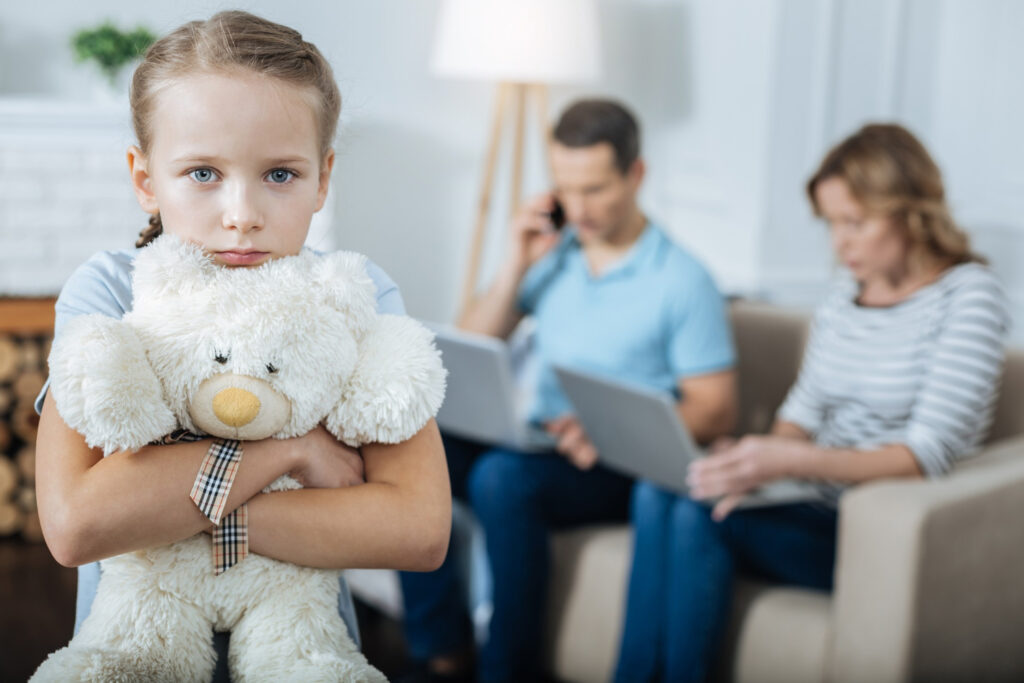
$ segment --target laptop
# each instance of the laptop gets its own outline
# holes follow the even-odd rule
[[[685,482],[688,463],[707,455],[694,441],[678,415],[675,402],[670,395],[642,385],[628,384],[572,369],[555,366],[555,372],[585,431],[598,452],[598,458],[605,466],[634,477],[648,480],[665,488],[684,495],[689,493]],[[824,495],[811,483],[794,480],[780,480],[766,485],[748,494],[739,507],[752,507],[790,502],[824,500]]]
[[[451,328],[431,325],[436,335],[435,342],[442,355],[442,362],[448,371],[446,395],[436,419],[442,431],[449,434],[485,443],[533,452],[552,449],[555,442],[553,437],[538,426],[528,424],[525,418],[525,397],[517,386],[511,355],[507,344],[503,340]]]

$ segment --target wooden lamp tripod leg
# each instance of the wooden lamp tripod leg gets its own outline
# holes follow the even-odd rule
[[[495,99],[495,104],[482,185],[480,191],[477,218],[472,237],[467,269],[463,285],[461,311],[465,310],[474,297],[477,283],[485,229],[490,205],[491,189],[493,184],[501,138],[503,118],[511,85],[502,82],[498,87]]]
[[[514,90],[515,108],[513,162],[511,181],[510,208],[510,215],[514,216],[520,207],[522,198],[522,176],[524,144],[526,100],[529,92],[529,86],[522,84],[514,84]]]
[[[514,216],[521,204],[527,99],[532,96],[536,102],[539,118],[539,130],[547,145],[549,135],[547,117],[547,91],[543,85],[501,83],[497,92],[483,180],[480,192],[476,224],[473,232],[462,295],[461,310],[465,311],[475,296],[490,204],[491,194],[502,136],[505,110],[510,106],[509,99],[513,98],[514,114],[514,136],[512,154],[510,213]]]

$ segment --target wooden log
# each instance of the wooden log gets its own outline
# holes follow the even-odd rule
[[[27,513],[36,512],[37,510],[37,501],[35,489],[33,485],[29,484],[28,486],[25,486],[20,489],[17,496],[17,501],[20,507]]]
[[[43,344],[36,339],[25,339],[21,345],[21,366],[25,371],[43,370],[46,358],[43,355]]]
[[[55,299],[51,298],[0,298],[0,331],[23,334],[31,334],[52,333],[54,325],[55,315],[54,307]]]
[[[23,447],[16,453],[15,460],[18,469],[23,479],[28,482],[34,482],[35,476],[35,447],[28,445]]]
[[[4,501],[8,500],[17,487],[20,478],[16,469],[12,461],[8,458],[4,456],[0,456],[0,501]]]
[[[18,532],[23,528],[25,515],[19,506],[12,502],[0,502],[0,537],[7,536]]]
[[[44,541],[40,520],[37,512],[25,513],[21,531],[22,537],[27,541],[33,543],[40,543]]]
[[[10,380],[14,377],[20,366],[20,354],[18,346],[12,338],[8,335],[0,336],[0,382],[6,382]]]
[[[16,405],[12,414],[11,425],[15,434],[29,444],[34,444],[36,439],[38,429],[39,419],[31,402],[20,402]]]
[[[45,380],[43,373],[38,370],[29,370],[20,372],[14,382],[14,392],[16,399],[20,402],[34,403],[35,400],[42,388]]]
[[[2,457],[2,453],[7,450],[11,443],[11,430],[9,426],[6,422],[0,422],[0,457]]]

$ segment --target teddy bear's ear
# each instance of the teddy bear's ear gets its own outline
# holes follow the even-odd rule
[[[365,256],[353,252],[339,251],[315,257],[314,276],[315,285],[319,290],[324,301],[333,308],[343,313],[350,328],[360,337],[369,327],[376,314],[376,285],[367,273]]]
[[[159,301],[169,293],[185,293],[190,289],[201,285],[215,273],[215,266],[212,260],[199,246],[169,234],[163,234],[141,250],[134,262],[132,277],[134,297],[136,301]]]

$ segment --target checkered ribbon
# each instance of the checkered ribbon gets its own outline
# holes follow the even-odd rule
[[[224,516],[224,508],[243,453],[240,441],[216,438],[212,443],[202,463],[190,495],[200,510],[215,526],[212,535],[214,570],[217,576],[244,559],[248,554],[247,509],[245,504]]]
[[[221,524],[214,529],[212,534],[213,556],[215,574],[219,575],[247,557],[249,548],[248,537],[248,524],[247,505],[243,504],[223,518]]]

